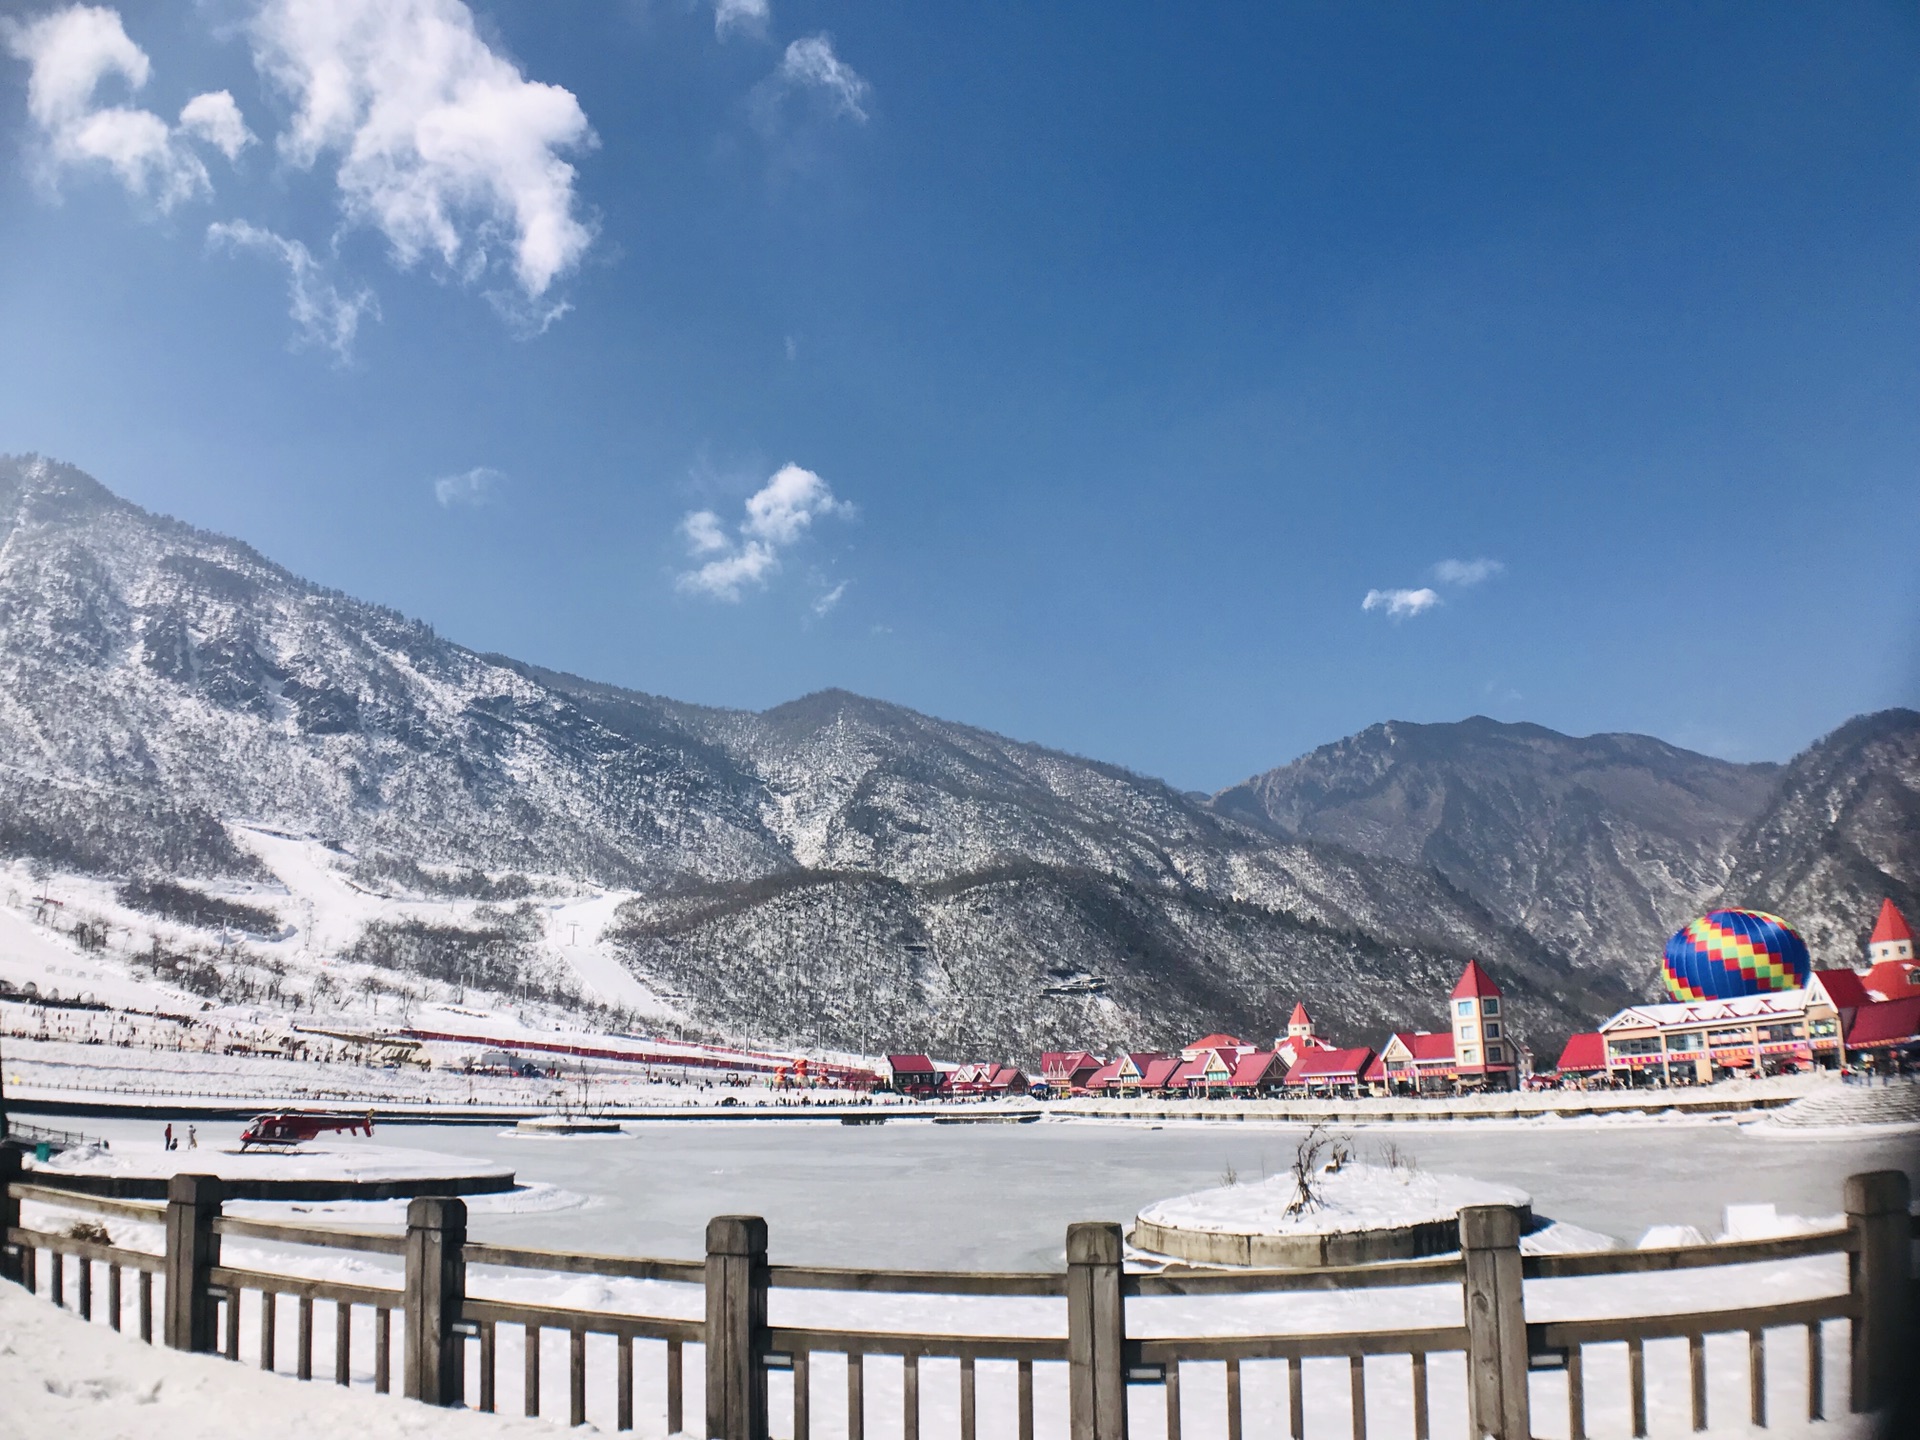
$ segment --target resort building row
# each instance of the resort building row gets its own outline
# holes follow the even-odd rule
[[[1763,922],[1799,946],[1800,970],[1783,972],[1772,953],[1732,934],[1713,958],[1746,993],[1635,1005],[1619,1011],[1596,1031],[1573,1035],[1553,1071],[1535,1077],[1531,1053],[1513,1036],[1501,989],[1478,961],[1469,961],[1448,997],[1448,1030],[1394,1030],[1376,1046],[1339,1047],[1320,1036],[1304,1004],[1295,1004],[1285,1035],[1265,1047],[1225,1033],[1208,1034],[1175,1052],[1130,1052],[1108,1059],[1086,1051],[1046,1052],[1036,1075],[1010,1064],[941,1065],[923,1053],[887,1056],[892,1088],[914,1097],[994,1098],[1019,1095],[1112,1097],[1435,1095],[1519,1088],[1523,1083],[1692,1085],[1721,1079],[1817,1068],[1907,1069],[1920,1055],[1920,968],[1909,923],[1890,899],[1884,902],[1867,944],[1867,968],[1811,969],[1803,943],[1784,921],[1755,912],[1714,912],[1675,937],[1674,946],[1721,916]],[[1668,989],[1689,995],[1691,981],[1673,974],[1670,945]]]
[[[1867,943],[1867,968],[1812,969],[1804,986],[1717,999],[1644,1004],[1621,1010],[1596,1031],[1571,1036],[1556,1068],[1562,1079],[1597,1078],[1628,1084],[1702,1084],[1723,1078],[1821,1068],[1851,1068],[1887,1073],[1904,1072],[1920,1054],[1920,973],[1911,926],[1891,899],[1885,899]]]

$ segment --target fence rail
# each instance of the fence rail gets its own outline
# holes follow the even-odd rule
[[[902,1433],[921,1436],[923,1361],[957,1366],[959,1434],[977,1440],[982,1373],[1012,1381],[1014,1428],[1021,1440],[1036,1435],[1036,1365],[1064,1382],[1069,1440],[1125,1440],[1131,1389],[1162,1386],[1168,1440],[1198,1418],[1183,1390],[1183,1366],[1224,1367],[1226,1440],[1244,1436],[1246,1367],[1284,1366],[1288,1435],[1304,1435],[1305,1362],[1345,1362],[1353,1440],[1367,1440],[1369,1411],[1395,1367],[1369,1380],[1369,1363],[1405,1359],[1413,1440],[1429,1440],[1431,1357],[1459,1356],[1471,1433],[1509,1440],[1531,1435],[1531,1376],[1564,1371],[1571,1440],[1587,1436],[1587,1348],[1625,1346],[1631,1433],[1648,1435],[1647,1344],[1685,1341],[1693,1429],[1708,1426],[1708,1338],[1745,1336],[1748,1420],[1767,1424],[1767,1333],[1804,1332],[1808,1419],[1827,1413],[1825,1324],[1848,1321],[1848,1406],[1862,1412],[1891,1404],[1910,1360],[1912,1243],[1920,1231],[1899,1171],[1850,1176],[1843,1187],[1847,1225],[1817,1234],[1669,1249],[1566,1255],[1522,1255],[1519,1210],[1493,1205],[1461,1211],[1459,1255],[1437,1259],[1301,1270],[1124,1272],[1121,1227],[1104,1223],[1069,1227],[1065,1272],[938,1272],[769,1264],[764,1220],[721,1216],[709,1225],[703,1261],[607,1256],[470,1242],[463,1201],[435,1196],[411,1201],[404,1235],[224,1216],[217,1179],[176,1175],[164,1207],[107,1199],[22,1180],[17,1155],[0,1150],[0,1273],[92,1318],[96,1267],[106,1269],[105,1320],[120,1329],[131,1297],[140,1337],[151,1342],[158,1294],[164,1344],[240,1359],[250,1314],[258,1364],[278,1369],[282,1310],[293,1310],[293,1373],[311,1380],[326,1306],[332,1306],[332,1379],[343,1385],[367,1379],[354,1357],[370,1358],[374,1390],[390,1391],[396,1341],[405,1396],[437,1405],[466,1403],[469,1373],[478,1378],[477,1409],[497,1409],[502,1363],[518,1343],[521,1408],[538,1416],[554,1336],[565,1336],[566,1416],[584,1425],[593,1374],[612,1395],[616,1429],[634,1428],[641,1346],[661,1348],[660,1384],[646,1392],[671,1434],[685,1427],[687,1346],[700,1347],[706,1434],[725,1440],[767,1440],[771,1375],[788,1376],[794,1440],[813,1434],[818,1357],[841,1357],[848,1440],[865,1440],[873,1358],[898,1359]],[[1847,1289],[1811,1299],[1686,1313],[1528,1322],[1524,1282],[1728,1267],[1830,1254],[1847,1257]],[[1461,1323],[1332,1332],[1130,1336],[1129,1302],[1186,1297],[1349,1292],[1420,1285],[1458,1288]],[[771,1292],[789,1292],[781,1310],[805,1309],[807,1292],[1064,1300],[1065,1335],[953,1334],[768,1317]],[[544,1304],[468,1292],[473,1268],[523,1275],[581,1274],[702,1288],[699,1319]],[[394,1286],[223,1264],[225,1238],[399,1259]],[[19,1224],[22,1201],[163,1227],[164,1254]]]

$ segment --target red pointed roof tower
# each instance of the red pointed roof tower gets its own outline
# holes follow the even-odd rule
[[[1875,927],[1869,939],[1869,947],[1906,941],[1911,946],[1913,934],[1903,915],[1890,898],[1884,898]]]
[[[1470,960],[1452,992],[1452,996],[1455,1000],[1466,998],[1500,997],[1503,992],[1476,960]]]

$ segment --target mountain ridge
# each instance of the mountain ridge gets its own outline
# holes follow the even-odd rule
[[[1440,1021],[1445,992],[1469,955],[1490,963],[1514,996],[1517,1029],[1548,1041],[1642,995],[1668,919],[1724,884],[1733,837],[1758,821],[1779,767],[1740,767],[1641,736],[1576,737],[1474,717],[1450,727],[1386,722],[1208,798],[1146,775],[831,687],[756,712],[683,702],[460,646],[418,621],[301,579],[242,543],[138,508],[74,468],[29,456],[0,464],[0,852],[101,875],[257,875],[259,861],[229,831],[240,820],[326,838],[366,873],[432,866],[561,876],[618,892],[614,922],[592,942],[706,1029],[761,1041],[1009,1053],[1059,1045],[1165,1045],[1197,1027],[1276,1035],[1296,998],[1357,1035]]]

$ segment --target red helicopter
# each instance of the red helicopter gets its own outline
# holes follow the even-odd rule
[[[314,1139],[324,1131],[344,1131],[372,1136],[373,1116],[370,1111],[364,1116],[330,1114],[322,1112],[285,1112],[256,1116],[239,1137],[243,1154],[250,1145],[289,1147]]]

